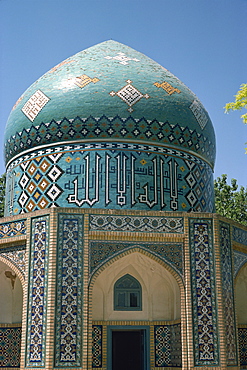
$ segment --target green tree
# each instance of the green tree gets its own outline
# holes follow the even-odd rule
[[[232,110],[242,110],[243,108],[247,109],[247,84],[241,84],[240,88],[236,95],[235,96],[235,100],[234,102],[230,102],[225,105],[225,112],[227,113]],[[246,124],[247,122],[247,113],[246,113],[241,116],[241,117],[244,123]]]
[[[231,186],[227,182],[227,175],[223,174],[214,181],[215,198],[215,202],[216,212],[220,214],[225,217],[232,219],[244,225],[247,225],[247,189],[242,186],[239,188],[237,184],[237,179],[231,179]]]
[[[4,175],[0,176],[0,217],[3,217],[4,216],[4,212],[5,196],[5,190],[6,178],[6,174],[2,174]]]

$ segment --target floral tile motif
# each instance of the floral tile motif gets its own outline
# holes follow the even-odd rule
[[[236,333],[235,311],[234,302],[233,276],[232,259],[231,250],[231,246],[230,225],[222,223],[220,225],[220,233],[221,255],[221,263],[222,277],[223,303],[225,318],[226,345],[227,351],[226,350],[227,357],[227,363],[230,367],[238,364],[237,356]]]
[[[90,230],[107,231],[120,231],[147,232],[170,233],[183,233],[183,217],[149,217],[133,216],[95,215],[90,215],[90,222],[89,226]]]
[[[30,277],[29,283],[28,304],[27,335],[27,349],[26,366],[33,367],[45,367],[45,352],[46,330],[46,316],[47,300],[46,302],[47,288],[48,260],[48,251],[49,239],[48,230],[49,216],[46,216],[32,219],[31,228],[32,232],[32,236],[30,254],[30,260],[31,262],[29,275]]]
[[[81,338],[82,324],[83,276],[83,216],[74,214],[70,215],[60,214],[58,221],[59,228],[58,232],[57,259],[57,281],[55,337],[55,367],[81,367],[81,356],[82,336]]]
[[[217,333],[218,333],[217,322],[216,303],[215,280],[215,273],[213,253],[212,230],[212,223],[211,219],[205,220],[190,219],[190,237],[191,259],[191,279],[192,301],[193,310],[194,332],[194,351],[195,365],[198,366],[218,365],[219,361]]]
[[[182,243],[143,243],[135,242],[137,243],[130,242],[106,241],[91,241],[89,246],[90,250],[90,272],[92,273],[104,263],[113,257],[122,252],[134,248],[140,248],[145,250],[157,256],[162,259],[172,267],[182,278],[183,274],[183,247]]]
[[[0,226],[0,239],[2,238],[15,237],[13,236],[25,235],[26,233],[26,220],[17,220],[17,221],[6,223],[1,223]]]
[[[238,251],[234,250],[233,252],[234,258],[234,277],[235,279],[237,275],[242,266],[247,262],[247,253],[245,253]]]
[[[170,367],[174,368],[182,366],[182,354],[181,331],[181,324],[175,324],[173,325],[159,325],[154,327],[154,338],[155,344],[154,342],[155,352],[155,367]]]
[[[25,278],[25,258],[26,254],[25,250],[15,250],[3,252],[2,253],[0,249],[0,256],[4,257],[5,258],[15,265],[20,271],[23,277]]]
[[[247,245],[247,231],[233,226],[232,231],[232,236],[233,240],[237,242],[242,244]]]

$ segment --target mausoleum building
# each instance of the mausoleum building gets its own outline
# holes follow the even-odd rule
[[[214,200],[213,173],[216,152],[214,130],[209,115],[196,95],[170,72],[146,56],[120,43],[110,40],[89,48],[65,60],[51,69],[26,90],[13,107],[5,129],[6,191],[5,216],[0,222],[0,369],[70,369],[97,370],[247,369],[247,228],[215,213]]]

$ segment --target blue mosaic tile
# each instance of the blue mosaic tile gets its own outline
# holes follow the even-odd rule
[[[182,217],[152,217],[132,216],[96,215],[89,215],[89,230],[105,231],[140,232],[177,233],[183,233],[184,228],[183,219]]]
[[[135,242],[137,243],[130,242],[108,241],[107,242],[101,241],[92,241],[89,243],[90,251],[90,268],[91,274],[104,263],[118,254],[127,250],[135,248],[139,248],[143,249],[156,256],[160,258],[168,264],[182,277],[183,275],[183,243],[143,243]]]
[[[103,357],[102,348],[102,339],[103,334],[102,329],[102,325],[93,325],[92,328],[92,367],[95,368],[101,368],[102,366],[102,355]]]
[[[31,159],[27,159],[28,155],[22,158],[22,161],[16,160],[15,166],[9,168],[7,176],[6,195],[6,214],[10,215],[34,211],[51,207],[58,207],[149,210],[180,211],[210,212],[214,211],[214,195],[212,171],[209,165],[196,157],[181,151],[147,145],[112,143],[89,144],[79,144],[63,145],[42,150],[30,154]]]
[[[238,251],[234,250],[233,252],[234,258],[234,277],[235,279],[237,275],[242,266],[247,262],[247,253],[245,253]]]
[[[25,219],[23,220],[19,220],[6,223],[0,223],[0,239],[2,238],[6,238],[23,235],[26,235],[26,221]]]
[[[215,272],[213,251],[212,228],[212,220],[209,219],[205,220],[190,219],[190,237],[191,259],[191,285],[194,331],[194,353],[195,365],[198,366],[218,365],[219,361],[217,316],[216,305],[215,282]]]
[[[234,300],[233,275],[232,259],[231,250],[231,244],[230,227],[228,224],[220,223],[220,234],[221,256],[222,285],[222,291],[225,320],[226,344],[227,352],[226,350],[227,362],[228,366],[238,365],[237,346],[236,341],[237,341]]]
[[[238,328],[238,334],[239,350],[239,354],[241,370],[247,368],[247,327],[245,328]]]
[[[25,149],[30,149],[45,143],[49,138],[49,143],[53,143],[81,138],[82,139],[90,139],[94,138],[103,140],[108,137],[139,141],[146,141],[151,139],[153,143],[163,143],[183,147],[192,151],[197,151],[201,154],[206,155],[209,161],[213,161],[215,152],[214,144],[206,137],[202,134],[198,134],[196,130],[192,130],[187,127],[183,127],[177,124],[169,124],[169,122],[160,122],[155,119],[151,121],[144,118],[136,119],[130,116],[126,119],[118,116],[112,118],[104,116],[97,118],[91,117],[84,118],[76,117],[72,119],[65,118],[61,121],[57,121],[53,120],[48,123],[42,123],[38,126],[34,126],[17,133],[8,139],[5,155],[9,159],[20,153]]]
[[[242,244],[247,245],[247,231],[243,229],[238,228],[233,226],[232,229],[232,235],[233,241],[235,241]]]
[[[27,328],[26,366],[33,367],[45,367],[45,352],[46,332],[47,286],[48,262],[48,254],[49,236],[48,232],[49,220],[49,216],[44,216],[39,218],[33,218],[31,221],[31,244],[29,261],[31,261],[29,275],[28,309]]]
[[[16,266],[24,278],[25,280],[26,270],[26,255],[25,248],[24,246],[23,250],[17,249],[19,250],[15,250],[9,251],[10,250],[4,251],[0,250],[0,256],[5,258],[9,261],[15,266]]]
[[[87,140],[122,140],[143,142],[147,141],[192,151],[213,165],[215,157],[215,139],[214,130],[209,115],[197,97],[175,76],[157,63],[136,50],[112,40],[108,40],[78,53],[62,62],[46,73],[27,89],[14,105],[9,117],[5,132],[5,145],[7,161],[18,153],[28,150],[36,146],[45,146],[57,142]]]
[[[182,367],[182,354],[181,331],[181,324],[175,324],[173,325],[158,325],[154,326],[154,337],[155,359],[155,367],[159,368],[160,367],[170,367],[174,368],[178,367]]]
[[[19,368],[20,366],[20,360],[21,340],[21,331],[22,331],[21,327],[0,327],[0,368]]]
[[[58,223],[57,267],[57,283],[55,325],[55,367],[81,367],[82,333],[82,312],[83,288],[83,216],[74,214],[72,215],[59,214]]]

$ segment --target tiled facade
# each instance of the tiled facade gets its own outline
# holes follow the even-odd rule
[[[60,214],[58,222],[59,227],[58,234],[57,261],[57,281],[56,304],[56,318],[55,345],[56,349],[55,354],[55,366],[58,367],[81,367],[82,324],[83,325],[82,319],[83,293],[83,225],[83,216],[74,214],[72,215],[66,215]]]
[[[26,90],[13,107],[5,130],[6,188],[5,216],[0,223],[0,368],[28,370],[41,369],[115,370],[115,349],[124,351],[130,337],[135,333],[135,350],[129,348],[121,358],[130,356],[140,363],[138,370],[161,370],[182,369],[238,370],[246,368],[246,334],[247,320],[241,299],[236,293],[239,287],[247,290],[247,228],[214,213],[213,171],[215,158],[215,134],[209,115],[197,97],[176,77],[146,56],[126,46],[110,40],[81,52],[55,66]],[[242,323],[237,328],[237,315],[240,311]],[[117,334],[122,341],[116,345]],[[19,310],[23,305],[22,320]]]
[[[214,208],[214,196],[211,166],[201,159],[188,153],[178,150],[164,148],[152,145],[143,145],[112,142],[108,143],[69,144],[51,147],[45,149],[34,151],[29,155],[21,156],[9,165],[6,189],[6,215],[15,215],[56,206],[57,207],[89,208],[158,210],[213,212]],[[22,232],[23,227],[15,232]]]
[[[192,345],[193,353],[192,362],[198,369],[208,367],[221,370],[223,363],[230,363],[232,368],[244,368],[246,361],[246,329],[242,324],[237,331],[235,322],[233,290],[229,284],[230,269],[228,252],[244,255],[245,244],[240,251],[229,248],[230,238],[229,230],[234,228],[235,224],[214,214],[198,214],[195,219],[193,215],[178,213],[151,213],[147,216],[144,212],[109,211],[105,210],[95,211],[64,209],[55,208],[25,215],[27,230],[24,242],[28,241],[28,235],[32,235],[28,249],[32,263],[25,269],[28,274],[27,309],[29,313],[27,322],[22,324],[25,364],[23,368],[85,368],[85,363],[90,362],[89,368],[107,369],[109,352],[107,335],[107,327],[119,325],[128,327],[132,325],[150,328],[149,347],[150,368],[154,369],[187,368],[184,362],[184,356],[188,356],[186,342]],[[93,287],[94,277],[114,260],[128,254],[132,248],[138,253],[146,253],[161,264],[180,280],[181,300],[185,302],[187,293],[183,285],[190,271],[184,270],[183,255],[190,252],[192,305],[189,301],[182,306],[181,319],[175,323],[166,321],[152,322],[124,322],[92,321],[91,304],[83,292],[86,281],[90,280]],[[221,254],[222,277],[220,285],[222,290],[225,328],[219,325],[216,298],[217,290],[215,282],[215,267],[213,262],[216,249]],[[16,262],[16,257],[11,257],[14,240],[19,240],[17,235],[2,241],[0,251],[0,260],[16,267],[20,277],[23,272],[22,264]],[[56,291],[50,290],[47,277],[56,272]],[[186,334],[186,310],[192,314],[190,331]],[[221,238],[215,239],[212,226],[214,221],[221,231]],[[47,316],[47,304],[50,300],[54,301],[55,311]],[[55,327],[54,340],[48,337],[53,334],[47,326],[48,320]],[[221,338],[226,338],[225,354],[220,352],[222,345]],[[24,253],[23,246],[16,246],[18,253]],[[47,248],[48,244],[50,252],[56,260],[50,260]],[[49,242],[49,235],[57,235],[53,242]],[[88,268],[82,263],[89,260]],[[85,311],[87,303],[89,308],[88,315]],[[3,224],[8,224],[8,218],[3,220]],[[189,246],[184,241],[188,236]],[[145,226],[148,231],[138,229]],[[161,224],[165,230],[160,233]],[[91,346],[92,357],[88,355]],[[54,272],[52,273],[49,266],[53,266]],[[125,227],[119,229],[121,222]],[[243,233],[246,229],[239,226]],[[15,351],[20,348],[16,343]]]

